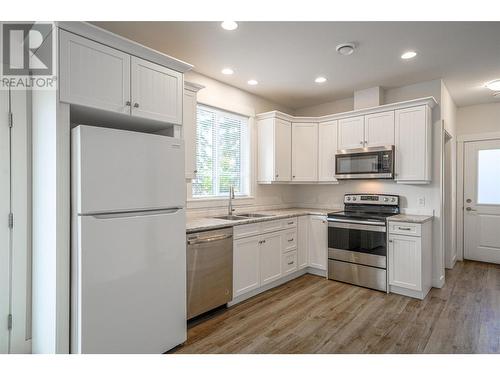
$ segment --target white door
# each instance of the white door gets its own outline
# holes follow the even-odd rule
[[[292,136],[291,123],[277,118],[275,121],[274,135],[275,149],[274,157],[275,171],[275,181],[291,181],[291,164],[292,166],[291,158]]]
[[[269,235],[261,236],[260,253],[260,285],[262,286],[278,279],[281,277],[282,255],[282,235],[276,232]]]
[[[468,259],[496,263],[500,263],[500,140],[470,142],[465,143],[464,184],[464,257]]]
[[[338,146],[337,142],[338,124],[337,120],[321,123],[319,123],[318,128],[318,180],[321,181],[331,181],[329,182],[337,181],[335,177],[335,156]]]
[[[309,235],[308,237],[309,229],[309,216],[307,215],[298,217],[297,230],[297,262],[299,268],[304,268],[308,266],[309,259]]]
[[[260,286],[260,250],[259,252],[261,238],[257,236],[236,240],[233,243],[233,299],[241,295],[257,288]]]
[[[131,81],[132,115],[145,118],[169,123],[182,125],[183,76],[181,73],[136,57],[132,57],[131,64]]]
[[[10,230],[6,220],[10,212],[10,133],[8,120],[9,106],[9,93],[5,90],[0,90],[0,214],[3,219],[0,228],[0,318],[2,323],[0,323],[0,354],[8,353],[9,349],[9,332],[7,323],[10,310],[9,302],[10,284],[10,279],[9,275],[10,271]]]
[[[91,216],[79,216],[78,221],[78,235],[72,256],[73,265],[73,316],[72,353],[162,353],[185,341],[186,336],[186,265],[185,230],[185,211],[172,209],[152,214],[144,213],[133,216],[129,214],[115,214]]]
[[[185,200],[184,157],[183,140],[157,135],[128,131],[87,126],[78,126],[72,130],[72,184],[74,191],[73,197],[78,199],[73,205],[78,213],[87,213],[154,209],[176,207],[183,207]]]
[[[428,140],[430,130],[427,121],[427,106],[420,106],[395,111],[395,162],[396,174],[395,178],[399,181],[424,181],[429,178],[428,174],[427,165],[429,161],[429,153],[428,147],[430,147]]]
[[[317,181],[318,175],[318,123],[292,123],[292,181]]]
[[[360,148],[364,147],[364,116],[359,116],[343,119],[338,120],[338,149],[341,150]]]
[[[328,226],[327,222],[326,217],[322,216],[310,216],[309,239],[309,266],[312,267],[323,270],[326,270],[327,259],[328,239]]]
[[[60,30],[60,101],[119,113],[130,114],[130,56],[120,51],[67,32]]]
[[[421,277],[422,271],[421,266],[422,262],[421,249],[421,238],[419,237],[404,236],[400,235],[390,235],[389,240],[388,252],[389,260],[389,284],[400,287],[415,290],[421,290]]]
[[[185,179],[196,179],[196,152],[197,110],[197,93],[190,90],[184,90],[183,117],[183,125],[182,127],[183,137],[185,144]]]
[[[364,147],[377,147],[394,145],[394,135],[395,131],[394,124],[394,111],[388,111],[367,115],[365,116],[364,139],[365,143]]]

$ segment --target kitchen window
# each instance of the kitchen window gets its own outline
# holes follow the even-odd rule
[[[203,105],[197,105],[196,163],[197,173],[192,183],[192,198],[204,198],[227,197],[229,193],[229,186],[234,186],[236,196],[249,196],[250,175],[249,160],[249,148],[250,144],[248,124],[248,117],[240,115]]]

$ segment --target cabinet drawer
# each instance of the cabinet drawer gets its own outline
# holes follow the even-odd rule
[[[297,270],[298,269],[297,262],[297,252],[296,250],[288,252],[282,255],[282,276],[284,276]]]
[[[283,253],[285,253],[296,249],[297,247],[297,232],[296,228],[291,230],[285,231],[283,233]]]
[[[284,224],[283,220],[270,220],[272,221],[268,221],[262,222],[260,223],[260,227],[261,233],[266,233],[280,230],[284,228]]]
[[[282,220],[283,222],[283,226],[285,229],[292,228],[296,228],[297,226],[297,217],[294,217],[290,218]]]
[[[260,223],[254,223],[252,224],[240,225],[234,226],[233,231],[234,240],[235,239],[256,235],[260,234]]]
[[[389,233],[407,235],[416,236],[420,236],[421,234],[421,224],[410,223],[402,222],[389,222]]]

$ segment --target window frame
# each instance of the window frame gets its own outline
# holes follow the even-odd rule
[[[246,148],[246,150],[242,152],[240,167],[245,163],[246,169],[246,173],[241,173],[242,183],[246,184],[247,190],[246,194],[235,193],[235,200],[240,202],[253,201],[254,199],[253,192],[254,188],[253,184],[254,178],[253,179],[254,174],[253,167],[254,163],[253,159],[254,155],[253,150],[253,127],[252,125],[254,120],[252,115],[240,113],[213,105],[197,102],[196,107],[196,111],[200,107],[205,108],[212,111],[221,113],[225,115],[231,115],[237,118],[241,118],[246,119],[246,140],[245,145],[241,144],[241,149]],[[193,183],[195,178],[187,183],[187,202],[198,202],[202,205],[196,204],[196,206],[205,207],[210,207],[228,199],[228,195],[193,195]],[[193,142],[197,143],[197,138]],[[198,128],[198,123],[195,124]]]

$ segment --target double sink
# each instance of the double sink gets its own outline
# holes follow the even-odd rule
[[[272,217],[276,215],[271,214],[251,213],[244,213],[246,214],[230,215],[217,216],[213,218],[219,219],[236,221],[239,220],[245,220],[251,218],[257,218]]]

